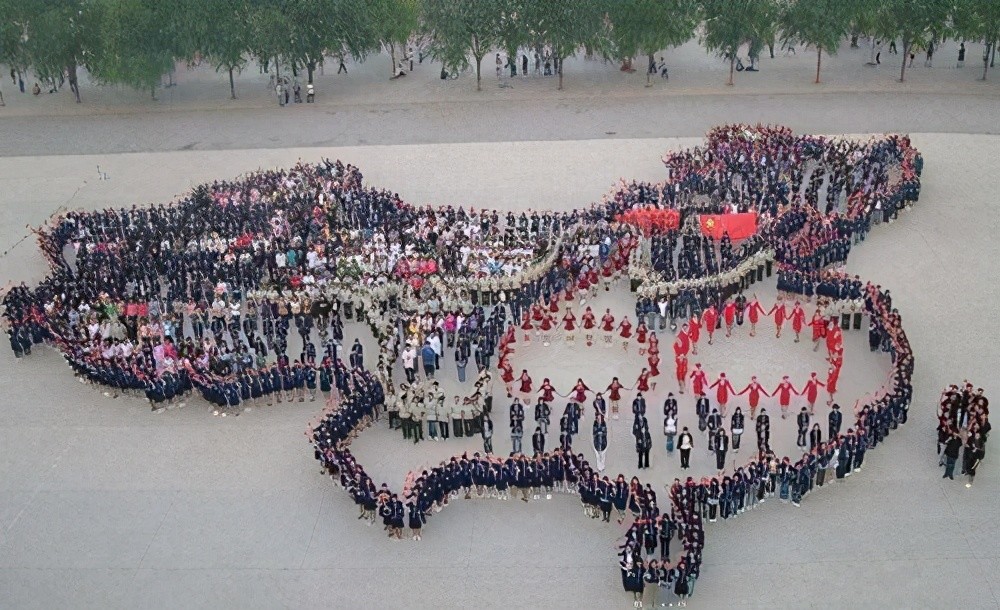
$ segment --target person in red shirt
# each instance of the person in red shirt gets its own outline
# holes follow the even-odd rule
[[[636,329],[636,339],[639,346],[639,355],[641,356],[645,354],[647,341],[648,329],[645,322],[640,322]]]
[[[735,390],[727,378],[724,372],[721,372],[717,380],[711,384],[710,389],[714,389],[717,388],[717,401],[719,405],[720,412],[722,416],[726,416],[726,409],[730,395],[735,394]]]
[[[799,393],[790,382],[788,376],[784,376],[778,386],[771,394],[773,395],[777,395],[782,413],[782,419],[786,418],[792,395],[799,395]]]
[[[592,346],[593,342],[593,330],[596,325],[596,318],[590,306],[588,305],[582,318],[582,324],[584,331],[586,342],[588,346]]]
[[[810,416],[814,414],[814,407],[819,391],[819,387],[825,387],[825,384],[817,378],[817,373],[813,372],[803,388],[802,392],[807,401]]]
[[[706,331],[708,335],[708,340],[707,342],[710,346],[713,342],[714,333],[718,322],[718,314],[713,304],[708,307],[703,313],[702,319]]]
[[[693,393],[697,396],[701,396],[704,392],[705,388],[708,383],[706,374],[702,369],[700,363],[695,363],[695,368],[690,375],[692,382]]]
[[[697,344],[700,338],[701,322],[697,316],[692,316],[692,317],[688,325],[688,335],[690,342],[692,355],[697,355]]]
[[[755,418],[755,413],[760,401],[761,394],[770,398],[770,396],[757,380],[757,376],[752,376],[749,385],[738,393],[738,395],[742,395],[749,392],[748,401],[750,407],[751,419]]]
[[[508,324],[507,329],[501,343],[503,347],[507,347],[509,345],[514,345],[516,342],[516,333],[513,324]]]
[[[573,396],[573,402],[582,403],[586,400],[586,393],[591,390],[579,377],[576,384],[571,391],[571,395]]]
[[[613,333],[615,328],[614,324],[615,320],[614,316],[611,314],[610,309],[606,309],[605,313],[601,319],[601,329],[604,334],[604,339],[605,347],[610,347],[612,342]]]
[[[619,417],[618,415],[619,411],[619,403],[621,399],[621,390],[625,388],[619,381],[618,377],[614,377],[612,381],[606,389],[609,393],[609,397],[612,413],[612,418],[616,421]]]
[[[843,347],[842,340],[842,332],[838,325],[832,319],[828,327],[826,337],[826,342],[828,353],[833,353],[838,351],[842,351]]]
[[[559,307],[560,293],[554,292],[550,297],[548,307],[549,312],[554,313],[558,313]]]
[[[562,319],[566,340],[567,342],[572,343],[575,341],[576,331],[576,318],[568,306]]]
[[[795,342],[800,342],[800,335],[805,323],[805,313],[798,301],[796,301],[790,315],[792,327],[795,334]]]
[[[737,307],[734,301],[731,299],[726,302],[723,311],[723,316],[726,327],[726,338],[731,337],[732,330],[735,322]]]
[[[675,358],[676,376],[678,383],[680,394],[684,394],[684,390],[687,377],[688,364],[687,357],[683,354],[678,354]]]
[[[768,315],[773,315],[774,322],[776,327],[776,338],[780,338],[780,336],[784,323],[788,316],[786,307],[783,301],[779,299],[779,300],[768,313]]]
[[[580,307],[584,306],[586,303],[586,298],[590,285],[589,274],[584,273],[579,276],[577,283],[577,290],[580,301]]]
[[[632,325],[628,318],[627,314],[621,321],[618,326],[620,336],[622,340],[623,350],[627,352],[629,341],[632,335],[631,328],[632,330]]]
[[[658,345],[659,341],[657,337],[655,332],[650,332],[648,340],[649,347],[648,348],[648,354],[653,355],[658,355],[659,353]]]
[[[820,344],[820,340],[824,338],[826,334],[826,329],[827,323],[818,308],[810,322],[810,326],[812,331],[812,341],[814,345],[813,351],[817,351]]]
[[[751,328],[750,333],[749,333],[751,337],[755,336],[756,325],[758,322],[761,316],[766,316],[769,314],[763,308],[757,299],[755,294],[752,299],[746,306],[746,313],[749,319]]]
[[[519,379],[520,383],[520,392],[523,394],[531,394],[532,390],[532,380],[528,373],[526,369],[523,369],[521,375]]]

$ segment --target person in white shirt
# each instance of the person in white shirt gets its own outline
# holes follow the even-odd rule
[[[440,338],[437,334],[432,332],[428,336],[427,340],[434,351],[436,356],[435,369],[440,369],[440,361],[442,354],[442,344]]]

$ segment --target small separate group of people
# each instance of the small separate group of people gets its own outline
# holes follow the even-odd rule
[[[966,379],[961,386],[953,384],[944,389],[939,402],[937,451],[940,457],[938,465],[946,468],[942,478],[954,479],[954,471],[961,452],[961,475],[968,475],[966,487],[972,487],[979,464],[984,459],[986,445],[991,429],[989,418],[989,402],[982,388],[976,388]]]

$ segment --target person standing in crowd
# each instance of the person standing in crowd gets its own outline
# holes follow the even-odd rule
[[[437,360],[437,356],[429,341],[425,341],[421,350],[421,357],[425,378],[430,379],[434,378],[435,374]],[[457,431],[455,436],[458,436]]]
[[[945,444],[944,452],[945,460],[945,472],[942,478],[948,478],[954,481],[954,474],[955,466],[959,456],[962,446],[962,442],[960,437],[957,432],[952,432]]]
[[[690,467],[690,457],[693,446],[693,437],[687,427],[683,427],[680,435],[678,438],[678,445],[680,452],[681,469],[686,469]]]
[[[737,405],[731,419],[732,446],[734,453],[738,453],[740,448],[740,440],[744,431],[745,419],[740,407]]]
[[[608,443],[608,427],[603,415],[600,412],[595,415],[593,426],[593,442],[596,458],[596,465],[598,473],[603,473],[605,469],[605,462]]]
[[[715,448],[716,466],[720,476],[725,470],[725,462],[729,446],[729,438],[726,433],[725,428],[720,426],[716,432],[714,444]]]

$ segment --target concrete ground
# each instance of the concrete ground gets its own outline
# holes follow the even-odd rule
[[[627,101],[536,92],[522,100],[454,103],[421,98],[411,107],[357,99],[355,113],[372,115],[364,122],[344,123],[332,108],[308,108],[294,120],[248,104],[224,113],[192,106],[160,113],[30,111],[0,120],[7,137],[0,147],[0,269],[2,279],[36,282],[46,270],[24,225],[36,225],[62,206],[91,208],[166,200],[203,180],[328,156],[358,164],[370,181],[417,203],[458,203],[504,208],[570,208],[598,199],[617,178],[661,179],[663,151],[700,141],[647,137],[657,130],[695,136],[713,123],[731,119],[780,120],[804,131],[841,134],[909,128],[926,161],[920,202],[893,225],[879,227],[851,256],[848,269],[891,289],[918,359],[910,423],[866,459],[865,469],[842,483],[810,495],[799,509],[776,501],[728,522],[708,525],[704,567],[690,607],[1000,607],[993,575],[1000,571],[997,457],[991,445],[974,487],[941,479],[934,450],[935,405],[941,387],[968,378],[996,398],[999,326],[990,306],[999,297],[994,279],[1000,214],[993,203],[1000,184],[992,166],[1000,151],[996,130],[997,93],[965,95],[982,83],[950,84],[955,93],[894,91],[871,96],[846,91],[869,86],[845,67],[830,72],[844,93],[671,95],[634,101],[629,130],[605,137]],[[20,362],[0,348],[0,608],[334,607],[629,607],[612,555],[622,529],[584,519],[575,496],[535,502],[459,501],[431,520],[421,543],[395,542],[358,522],[351,501],[319,473],[304,434],[318,402],[258,408],[237,418],[215,418],[201,401],[156,416],[142,400],[109,398],[76,382],[53,350],[41,349]],[[823,363],[806,345],[771,337],[764,328],[757,338],[720,339],[700,355],[705,368],[742,382],[755,373],[771,384],[784,370],[798,380]],[[572,354],[561,344],[518,352],[513,364],[553,378],[558,388],[578,376],[596,385],[618,373],[630,384],[641,363],[597,346]],[[375,477],[399,487],[408,469],[476,445],[475,441],[410,445],[381,428],[359,438],[355,451]],[[847,402],[875,387],[888,365],[866,351],[862,335],[848,332],[842,393]],[[634,472],[628,418],[613,423],[608,470]],[[679,463],[660,448],[646,477],[659,485],[679,474]],[[776,445],[793,450],[793,423],[772,420]],[[624,313],[632,307],[622,290],[599,298]],[[699,474],[712,468],[701,442],[693,460]],[[417,145],[363,145],[366,134]],[[506,415],[500,415],[495,446],[507,449]],[[675,105],[689,107],[675,119],[649,120]],[[658,409],[670,377],[663,377],[650,406]],[[325,127],[340,148],[309,147],[326,137]],[[682,423],[693,420],[691,402],[682,401]],[[577,446],[589,449],[586,420]],[[523,120],[482,126],[515,113]],[[287,128],[287,137],[272,141],[266,133]],[[774,287],[766,283],[758,292],[767,303]],[[435,113],[413,125],[410,113]],[[185,152],[178,142],[201,142]],[[97,164],[110,178],[98,181]]]

